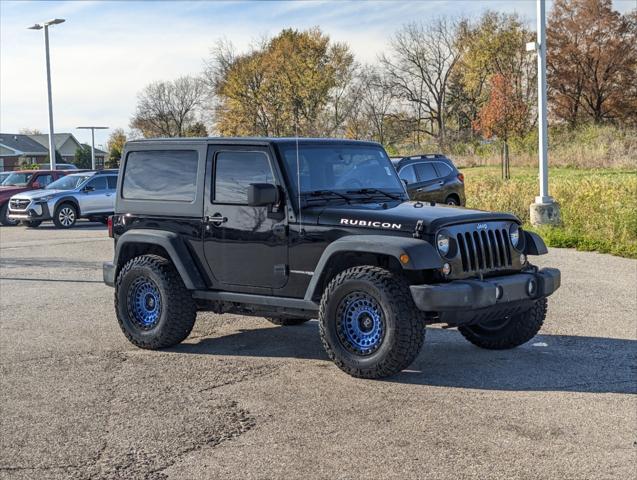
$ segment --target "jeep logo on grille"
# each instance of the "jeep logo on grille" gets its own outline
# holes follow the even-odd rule
[[[477,224],[476,229],[479,230],[487,230],[488,227],[486,223],[479,223],[481,224]]]

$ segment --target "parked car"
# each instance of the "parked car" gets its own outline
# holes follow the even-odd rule
[[[444,155],[438,154],[426,154],[395,159],[391,159],[400,177],[406,185],[410,199],[415,200],[461,206],[465,206],[464,176],[458,170],[450,159]]]
[[[109,234],[114,240],[114,259],[103,266],[104,282],[115,289],[114,308],[123,334],[140,349],[161,349],[177,345],[191,333],[198,311],[263,316],[276,325],[293,326],[318,317],[320,338],[329,358],[340,368],[355,377],[378,378],[394,374],[411,365],[424,343],[425,325],[438,323],[457,328],[468,341],[482,348],[497,350],[517,347],[532,339],[540,330],[547,312],[547,299],[560,285],[560,270],[532,266],[529,256],[548,253],[539,235],[522,230],[520,219],[511,214],[411,202],[385,151],[379,143],[345,140],[265,138],[141,139],[126,143],[114,215],[109,218]],[[273,339],[264,337],[264,348],[276,349]]]
[[[117,170],[102,170],[69,174],[50,184],[43,190],[21,193],[13,196],[9,203],[9,219],[16,221],[22,221],[25,225],[35,228],[44,221],[52,219],[57,228],[70,228],[75,224],[78,218],[87,218],[105,223],[108,216],[114,212],[114,195],[117,183]]]
[[[21,170],[10,172],[10,174],[4,181],[0,187],[0,224],[7,226],[17,225],[19,221],[8,218],[8,204],[11,197],[16,194],[32,190],[42,189],[54,181],[64,176],[67,172],[63,171],[39,170]]]
[[[56,163],[56,169],[59,170],[78,170],[78,168],[76,165],[68,163]],[[47,164],[43,164],[39,165],[41,168],[47,168],[51,165]]]

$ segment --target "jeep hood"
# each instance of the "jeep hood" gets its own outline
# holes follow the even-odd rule
[[[317,224],[322,225],[367,228],[378,230],[388,230],[413,232],[418,222],[422,220],[425,233],[433,233],[442,226],[466,223],[494,221],[509,221],[521,223],[517,217],[511,214],[498,212],[490,212],[438,204],[433,205],[425,203],[411,201],[407,202],[390,204],[372,203],[332,206],[322,207],[320,212],[312,212],[317,214]]]

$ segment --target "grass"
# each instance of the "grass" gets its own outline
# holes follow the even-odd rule
[[[529,207],[538,191],[538,173],[535,167],[511,167],[511,178],[508,182],[501,179],[499,167],[486,166],[463,169],[468,207],[512,212],[519,216],[527,227],[538,232],[549,246],[575,248],[579,250],[594,251],[637,259],[637,169],[605,169],[551,168],[549,180],[550,193],[560,205],[563,225],[559,227],[549,227],[533,228],[529,226]]]

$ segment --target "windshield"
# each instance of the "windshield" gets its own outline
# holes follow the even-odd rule
[[[317,145],[298,145],[298,162],[299,170],[297,174],[297,148],[295,143],[280,145],[281,154],[285,160],[290,183],[296,196],[298,192],[297,185],[300,177],[301,189],[301,194],[319,194],[327,191],[348,194],[365,193],[363,194],[384,193],[394,194],[400,198],[404,193],[404,188],[384,150],[380,147],[368,146],[331,144]]]
[[[51,190],[73,190],[80,186],[83,182],[92,177],[89,175],[70,175],[61,178],[51,183],[45,188]]]
[[[10,174],[9,172],[3,172],[1,173],[0,174],[0,184],[1,186]]]
[[[15,172],[17,173],[12,173],[6,178],[2,184],[4,186],[26,186],[29,181],[33,175],[33,173],[19,173]]]

